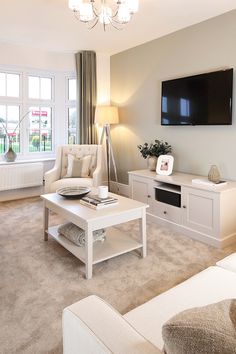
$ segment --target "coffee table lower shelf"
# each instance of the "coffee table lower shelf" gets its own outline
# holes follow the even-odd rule
[[[93,260],[92,265],[103,261],[120,255],[138,249],[142,249],[143,245],[129,236],[125,233],[115,228],[112,227],[106,230],[106,240],[103,242],[95,242],[93,246]],[[86,263],[85,252],[85,247],[80,247],[76,245],[62,236],[57,232],[59,225],[58,226],[50,227],[47,234],[51,236],[65,248],[84,263]]]

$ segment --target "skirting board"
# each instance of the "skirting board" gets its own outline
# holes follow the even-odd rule
[[[232,234],[220,240],[213,237],[190,229],[166,220],[152,215],[147,213],[147,220],[169,228],[172,230],[177,232],[181,234],[196,240],[207,244],[218,248],[224,248],[236,242],[236,234]]]
[[[129,185],[124,184],[120,183],[116,183],[115,181],[112,181],[110,182],[111,192],[127,197],[129,197],[130,193],[129,192]]]
[[[32,197],[39,196],[44,193],[44,188],[43,186],[40,186],[36,187],[31,187],[19,189],[3,191],[0,192],[0,202],[8,201],[13,200],[22,199]]]

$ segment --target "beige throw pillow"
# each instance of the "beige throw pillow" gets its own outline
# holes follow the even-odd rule
[[[236,299],[230,299],[203,307],[190,309],[182,312],[173,317],[163,325],[162,332],[164,343],[164,349],[166,354],[236,354]]]
[[[71,154],[68,154],[68,162],[67,173],[65,176],[65,178],[71,178],[75,177],[88,178],[90,174],[90,167],[91,159],[91,155],[88,155],[80,159]]]

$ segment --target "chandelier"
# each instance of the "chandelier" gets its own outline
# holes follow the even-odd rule
[[[109,25],[117,29],[123,29],[124,25],[131,21],[132,15],[138,11],[139,4],[139,0],[69,0],[68,6],[73,12],[76,18],[82,22],[87,23],[89,30],[95,27],[97,23],[102,23],[104,30]]]

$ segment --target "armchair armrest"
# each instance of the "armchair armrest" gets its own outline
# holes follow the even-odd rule
[[[60,166],[55,165],[52,169],[48,171],[44,174],[45,186],[45,193],[50,193],[50,187],[51,183],[52,183],[57,180],[60,179],[60,170],[61,172]]]
[[[97,166],[97,167],[93,173],[93,186],[96,187],[100,185],[101,185],[102,181],[102,171],[101,166]]]
[[[140,334],[116,311],[112,307],[96,296],[92,295],[64,309],[63,314],[63,354],[122,354],[126,353],[139,354],[161,354],[160,350],[152,344]]]
[[[102,145],[98,145],[97,158],[97,166],[93,173],[93,186],[96,187],[100,185],[101,185],[102,181]]]

